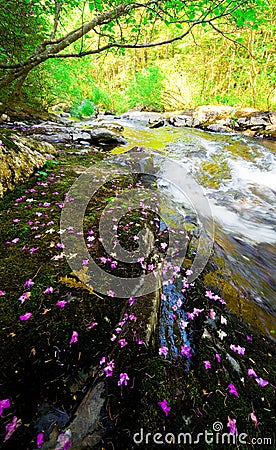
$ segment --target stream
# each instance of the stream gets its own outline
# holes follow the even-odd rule
[[[276,306],[275,271],[276,254],[275,249],[276,236],[275,221],[276,165],[276,142],[258,140],[236,133],[226,134],[212,133],[190,128],[176,128],[169,126],[151,130],[147,125],[148,119],[146,114],[141,113],[141,118],[130,119],[125,117],[111,120],[125,127],[123,134],[128,142],[126,146],[116,148],[111,153],[123,153],[134,146],[150,148],[176,161],[186,169],[204,189],[210,204],[215,226],[215,240],[214,244],[215,260],[219,267],[231,277],[231,282],[238,291],[239,297],[227,302],[230,309],[242,316],[249,322],[273,337],[270,332],[275,323]],[[162,183],[157,187],[169,193],[170,201],[180,213],[186,214],[183,196],[179,195],[179,191],[172,186]],[[100,123],[108,123],[111,119],[103,118]],[[82,123],[87,126],[92,122]]]

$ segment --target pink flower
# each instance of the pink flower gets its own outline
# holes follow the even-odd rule
[[[54,292],[54,290],[52,286],[51,286],[47,288],[42,292],[45,294],[50,294]]]
[[[223,330],[218,330],[218,335],[221,340],[223,340],[223,338],[227,336],[227,332],[226,334]]]
[[[82,265],[88,265],[89,264],[89,260],[82,260]]]
[[[27,312],[23,315],[19,315],[21,316],[19,317],[21,321],[25,321],[30,319],[32,317],[32,313]]]
[[[94,327],[98,325],[98,323],[94,322],[92,322],[89,327],[89,329],[93,329]]]
[[[191,348],[189,346],[185,345],[183,346],[181,346],[181,354],[186,356],[188,359],[192,357],[191,350]]]
[[[100,257],[100,259],[101,263],[105,264],[107,261],[108,260],[104,257]]]
[[[127,373],[121,373],[120,376],[118,383],[118,386],[122,386],[124,383],[126,386],[129,380],[129,377]]]
[[[70,342],[70,346],[72,343],[76,343],[78,340],[78,333],[75,331],[73,331],[72,336]]]
[[[248,369],[248,375],[249,377],[253,377],[257,378],[257,374],[255,372],[253,368],[249,368],[251,369]]]
[[[56,306],[63,308],[66,306],[67,302],[68,301],[62,300],[58,301],[58,303],[57,301]]]
[[[31,293],[31,292],[26,292],[22,294],[18,299],[22,305],[29,297],[30,299]]]
[[[193,315],[198,316],[202,311],[203,313],[204,309],[200,309],[194,308],[193,313]]]
[[[231,428],[230,429],[230,433],[233,434],[237,435],[238,434],[236,426],[236,419],[231,419],[228,415],[228,420],[227,427]]]
[[[4,440],[5,441],[7,441],[15,431],[20,425],[20,420],[19,422],[17,418],[15,415],[10,423],[9,423],[5,426],[6,434]]]
[[[110,289],[107,293],[107,295],[111,297],[115,297],[115,292],[111,290]]]
[[[268,381],[261,378],[255,378],[257,383],[262,387],[264,387],[270,383]]]
[[[193,320],[194,318],[194,314],[189,312],[187,312],[187,317],[189,320]]]
[[[129,298],[128,302],[131,307],[134,303],[136,299],[135,300],[135,296],[134,298],[133,296]]]
[[[215,354],[215,356],[218,362],[222,361],[221,360],[221,358],[219,354]]]
[[[28,279],[24,284],[24,287],[27,287],[28,289],[33,285],[35,284],[32,279]]]
[[[232,383],[228,385],[229,393],[235,395],[237,397],[239,396],[237,391],[234,385]]]
[[[252,337],[248,336],[246,336],[246,338],[248,341],[252,341]]]
[[[168,406],[168,401],[165,399],[161,402],[156,403],[161,407],[164,412],[167,417],[168,415],[168,414],[171,409],[172,408]]]
[[[31,253],[33,253],[39,249],[37,248],[32,248],[28,251]]]
[[[113,375],[113,370],[115,366],[114,361],[115,360],[112,360],[106,364],[108,365],[103,369],[106,375],[106,377],[109,377]]]
[[[37,447],[39,450],[44,442],[44,433],[39,433],[37,436]]]
[[[0,400],[0,417],[3,413],[3,411],[5,408],[9,408],[10,406],[10,400],[8,399],[3,399],[5,400]]]
[[[159,349],[159,353],[160,357],[162,355],[166,356],[168,352],[168,348],[165,346],[161,346]]]
[[[5,291],[1,290],[0,291],[0,297],[5,295],[7,293]]]
[[[205,366],[205,369],[210,369],[211,368],[211,364],[209,360],[207,360],[203,361],[203,362]]]
[[[127,341],[125,339],[121,339],[119,340],[118,341],[119,345],[120,343],[121,348],[122,348],[127,345]]]
[[[193,271],[191,269],[187,269],[189,270],[185,270],[187,271],[185,272],[187,276],[189,276],[193,274]]]

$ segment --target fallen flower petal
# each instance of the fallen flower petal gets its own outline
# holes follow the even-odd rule
[[[232,384],[233,383],[229,384],[227,388],[229,389],[229,393],[235,395],[237,397],[239,396],[237,391],[234,385]]]
[[[54,292],[54,290],[52,286],[51,286],[47,288],[42,292],[45,294],[50,294]]]
[[[161,346],[159,349],[159,353],[160,357],[162,355],[166,356],[168,352],[168,348],[165,346]]]
[[[127,341],[125,339],[121,339],[119,340],[118,341],[118,342],[121,346],[122,348],[126,346],[127,345]]]
[[[254,369],[250,368],[249,370],[248,368],[248,375],[249,377],[253,377],[257,378],[257,374],[255,373]]]
[[[223,340],[223,338],[227,336],[227,333],[223,332],[225,331],[219,330],[218,331],[218,335],[221,340]]]
[[[231,419],[228,415],[228,420],[227,427],[231,428],[230,429],[230,434],[234,434],[236,435],[238,434],[236,426],[236,419]]]
[[[122,386],[124,383],[126,386],[129,380],[129,377],[127,373],[121,373],[120,376],[118,383],[118,386]]]
[[[10,406],[10,400],[8,399],[3,399],[5,400],[0,400],[0,417],[3,413],[3,411],[5,408],[9,408]]]
[[[64,308],[67,303],[67,301],[63,300],[59,301],[56,303],[56,306],[63,308]]]
[[[62,433],[58,436],[57,441],[59,445],[59,446],[55,448],[58,448],[60,450],[67,450],[70,448],[71,444],[71,438],[70,440],[71,434],[69,430],[64,433]]]
[[[167,417],[168,415],[168,414],[171,409],[172,408],[168,406],[168,401],[165,399],[161,402],[156,403],[161,407],[164,412]]]
[[[75,331],[73,331],[72,336],[70,342],[70,346],[73,342],[74,343],[78,341],[78,333]]]
[[[9,423],[5,426],[6,434],[4,440],[5,441],[7,441],[15,431],[21,424],[21,422],[15,415],[10,423]]]
[[[270,383],[268,381],[261,378],[255,378],[257,383],[262,387],[264,387]]]
[[[26,312],[24,315],[20,315],[19,317],[21,321],[25,321],[30,319],[32,317],[32,313]]]
[[[188,359],[192,357],[191,350],[191,348],[189,346],[185,345],[183,346],[181,346],[181,354],[186,356]]]
[[[44,433],[39,433],[37,436],[37,447],[39,450],[44,442]]]
[[[35,284],[32,279],[28,279],[24,284],[24,287],[27,287],[28,289],[33,285]]]

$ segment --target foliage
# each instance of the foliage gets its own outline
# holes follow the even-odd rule
[[[23,99],[29,104],[47,107],[61,102],[78,109],[84,99],[101,108],[120,112],[133,107],[161,110],[193,107],[199,104],[213,103],[250,106],[267,109],[272,108],[275,85],[274,59],[273,55],[275,27],[274,20],[274,7],[265,0],[235,1],[231,0],[212,2],[170,0],[137,4],[129,0],[122,5],[119,0],[112,1],[43,0],[10,0],[0,11],[0,31],[2,38],[0,50],[0,88],[3,101],[9,93],[23,94]],[[90,24],[90,28],[72,37],[85,24]],[[18,63],[20,67],[9,68],[4,66]],[[80,56],[94,55],[91,59]]]
[[[144,69],[138,72],[135,76],[128,84],[125,91],[128,100],[127,105],[130,108],[138,107],[140,108],[159,111],[163,111],[162,93],[164,86],[163,81],[164,77],[157,66],[151,66]]]
[[[95,108],[91,101],[87,99],[83,99],[80,104],[74,104],[70,111],[70,112],[72,116],[81,118],[84,116],[88,117],[89,116],[93,115],[94,111],[95,113]]]

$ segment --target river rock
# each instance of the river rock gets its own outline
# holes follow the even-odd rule
[[[57,152],[53,146],[46,142],[40,142],[28,137],[21,136],[14,132],[0,131],[0,198],[8,191],[12,189],[19,184],[26,181],[34,171],[35,168],[42,167],[48,159],[52,159]]]
[[[147,125],[149,128],[153,129],[163,127],[165,124],[165,120],[163,119],[159,119],[161,120],[152,121],[154,122],[149,121]]]
[[[110,130],[103,128],[97,128],[99,129],[94,129],[90,130],[90,136],[91,142],[92,144],[105,145],[113,145],[111,144],[120,145],[124,145],[128,142],[121,136],[119,136],[114,132]]]
[[[187,112],[186,114],[182,114],[174,117],[170,117],[168,121],[170,124],[176,127],[197,127],[200,125],[200,121],[195,117],[193,117],[192,112]]]

